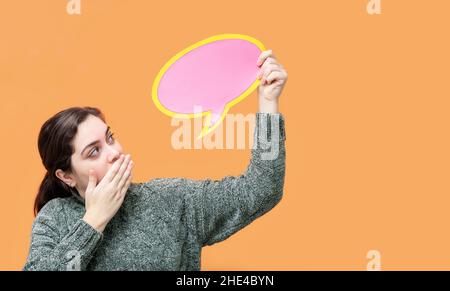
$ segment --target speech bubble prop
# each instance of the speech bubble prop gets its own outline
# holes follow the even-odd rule
[[[240,102],[257,88],[260,82],[256,77],[260,69],[256,64],[260,53],[266,49],[261,42],[249,36],[238,34],[222,34],[213,36],[198,42],[181,51],[171,58],[162,68],[155,79],[152,88],[152,99],[159,110],[170,117],[185,118],[206,117],[205,125],[197,138],[201,138],[211,132],[222,122],[230,108]]]

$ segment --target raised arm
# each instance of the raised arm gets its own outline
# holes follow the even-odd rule
[[[254,135],[254,146],[252,150],[250,164],[243,174],[236,177],[228,176],[220,180],[204,180],[200,188],[197,204],[201,218],[198,228],[203,245],[210,245],[225,239],[253,221],[274,207],[282,199],[285,174],[285,135],[284,118],[279,112],[279,98],[287,79],[287,73],[284,68],[276,59],[272,51],[268,50],[261,53],[257,62],[260,70],[257,78],[261,80],[258,90],[259,111],[256,115],[256,123]]]
[[[282,198],[284,185],[285,171],[285,136],[284,119],[281,114],[257,113],[254,143],[257,147],[252,149],[250,163],[245,172],[239,176],[227,176],[219,180],[213,180],[209,179],[201,181],[200,190],[195,194],[199,224],[197,228],[202,245],[211,245],[227,238],[273,208]]]

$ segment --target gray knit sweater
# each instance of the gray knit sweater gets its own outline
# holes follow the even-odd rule
[[[200,270],[201,247],[223,241],[274,207],[282,199],[285,173],[285,136],[284,119],[281,114],[270,114],[257,112],[254,139],[249,166],[241,176],[227,176],[219,180],[194,180],[183,178],[157,178],[141,183],[131,183],[122,206],[106,227],[103,233],[99,233],[82,219],[85,213],[84,199],[77,195],[66,198],[55,198],[47,203],[38,214],[33,223],[30,247],[24,270]]]

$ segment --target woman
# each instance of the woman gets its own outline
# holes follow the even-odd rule
[[[224,240],[274,207],[282,198],[285,172],[285,134],[283,117],[278,111],[278,100],[287,79],[286,71],[269,50],[261,53],[258,60],[260,85],[258,89],[259,109],[256,120],[254,145],[250,163],[244,174],[235,177],[227,176],[220,180],[192,180],[184,178],[158,178],[142,183],[131,183],[133,162],[129,155],[124,155],[121,145],[114,138],[102,114],[98,109],[87,107],[75,107],[60,112],[51,118],[42,126],[38,141],[39,151],[47,173],[41,184],[35,202],[35,219],[33,223],[30,249],[24,270],[200,270],[201,247]],[[270,158],[263,158],[264,151],[272,146],[277,147],[277,154]]]

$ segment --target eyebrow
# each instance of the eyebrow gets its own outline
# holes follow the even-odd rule
[[[90,143],[81,151],[80,155],[83,155],[84,151],[91,146],[92,146],[100,142],[100,140],[95,140],[97,141],[94,141]],[[105,132],[105,135],[106,137],[110,129],[110,126],[108,126]]]

